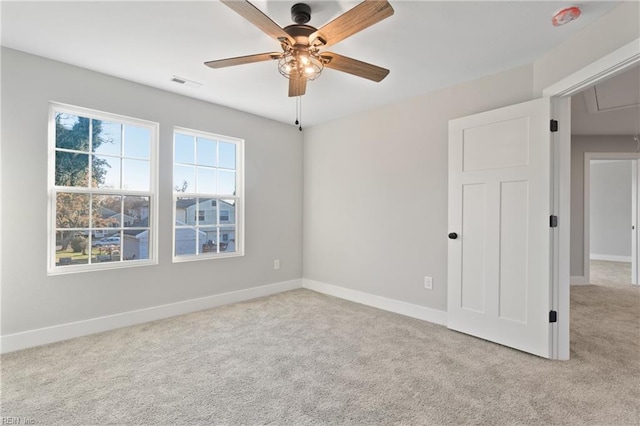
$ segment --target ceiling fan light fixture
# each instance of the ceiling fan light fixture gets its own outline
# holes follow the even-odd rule
[[[394,11],[388,0],[365,0],[318,29],[307,24],[311,17],[311,8],[308,4],[300,3],[294,4],[291,9],[292,18],[295,24],[281,27],[248,0],[219,0],[225,5],[239,14],[261,30],[279,42],[283,52],[270,52],[209,61],[205,62],[206,66],[215,69],[264,61],[277,60],[279,73],[289,80],[288,96],[299,98],[305,94],[307,82],[318,78],[325,67],[350,74],[377,82],[381,81],[389,74],[389,70],[334,53],[320,50],[335,44],[393,15]]]
[[[324,63],[318,52],[313,51],[301,52],[293,49],[285,52],[278,61],[278,67],[280,74],[289,79],[304,77],[308,80],[314,80],[319,77],[324,67]]]

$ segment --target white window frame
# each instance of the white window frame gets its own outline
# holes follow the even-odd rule
[[[55,102],[50,102],[49,109],[48,136],[48,204],[47,212],[48,216],[48,241],[47,245],[48,261],[47,275],[56,275],[136,267],[154,265],[158,263],[158,234],[157,230],[158,216],[158,171],[157,158],[159,127],[158,123],[111,113]],[[149,191],[138,191],[108,188],[72,187],[59,187],[55,185],[56,138],[55,116],[57,112],[62,112],[93,119],[147,128],[150,132],[150,150],[149,154],[150,184]],[[132,261],[99,262],[87,264],[56,266],[56,196],[57,192],[88,194],[99,194],[141,196],[148,196],[150,201],[149,208],[149,258]],[[124,241],[121,241],[121,257],[123,245]]]
[[[244,192],[244,139],[221,135],[213,133],[175,126],[173,130],[172,163],[172,189],[174,184],[173,173],[176,164],[183,164],[175,162],[175,142],[177,133],[197,138],[199,137],[222,142],[236,144],[236,195],[189,192],[178,192],[173,189],[172,206],[173,213],[172,228],[172,262],[183,262],[227,258],[244,256],[244,205],[245,201]],[[176,255],[176,203],[178,198],[212,198],[222,200],[235,199],[235,252],[203,252],[187,255]],[[217,217],[215,226],[219,229],[232,224],[219,223],[219,202],[216,207]]]

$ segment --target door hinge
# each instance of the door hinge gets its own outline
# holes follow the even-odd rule
[[[558,130],[558,122],[559,121],[551,119],[553,120],[550,120],[550,131],[553,132],[557,132]]]
[[[552,227],[553,228],[558,226],[558,217],[554,215],[551,215],[550,218],[550,227]]]
[[[549,316],[549,322],[552,323],[556,323],[557,321],[557,311],[550,311]]]

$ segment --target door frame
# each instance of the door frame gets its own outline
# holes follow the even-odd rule
[[[639,237],[638,228],[640,224],[640,173],[640,159],[632,160],[632,272],[631,283],[635,285],[640,285],[640,277],[639,270],[640,262]]]
[[[584,280],[584,284],[590,284],[590,236],[591,232],[590,223],[590,188],[591,160],[625,160],[634,161],[633,165],[632,182],[632,191],[637,191],[637,162],[640,158],[640,153],[608,152],[585,152],[584,165],[584,171],[583,220],[584,227],[583,232],[583,258],[584,265],[583,270]],[[637,259],[633,259],[633,257],[637,257],[635,242],[635,238],[632,237],[632,280],[637,284],[637,279],[634,280],[634,274],[637,274]],[[635,204],[637,201],[637,197],[632,197],[632,224],[636,229],[633,230],[637,232],[637,209]]]
[[[552,116],[561,123],[557,132],[553,134],[552,191],[552,214],[558,215],[558,232],[553,233],[552,246],[551,307],[558,312],[557,327],[552,327],[552,359],[568,360],[570,355],[569,309],[570,303],[570,212],[571,186],[570,172],[571,160],[571,96],[589,87],[623,72],[640,63],[640,37],[625,45],[544,89],[543,96],[551,98]]]

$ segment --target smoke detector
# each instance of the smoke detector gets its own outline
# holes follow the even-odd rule
[[[552,17],[552,22],[553,26],[561,26],[566,24],[578,18],[581,14],[581,10],[579,6],[570,6],[561,9],[555,12]]]

